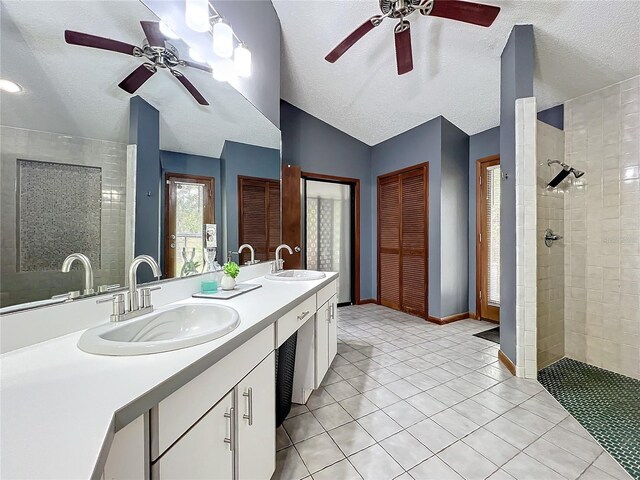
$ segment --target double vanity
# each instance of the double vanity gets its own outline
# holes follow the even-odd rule
[[[99,479],[150,478],[155,479],[202,478],[247,479],[270,478],[275,468],[276,362],[277,349],[297,331],[297,345],[292,401],[304,404],[313,390],[318,387],[337,351],[337,273],[286,271],[270,274],[266,264],[244,269],[242,281],[258,284],[262,287],[229,300],[201,299],[182,294],[182,299],[165,305],[161,300],[185,291],[187,279],[166,283],[153,299],[162,305],[151,313],[121,322],[109,322],[10,352],[3,356],[2,381],[2,457],[1,474],[3,478],[94,478]]]

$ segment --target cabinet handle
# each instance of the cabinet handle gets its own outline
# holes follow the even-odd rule
[[[244,394],[242,395],[248,399],[248,414],[244,414],[243,417],[244,419],[248,420],[249,427],[250,426],[252,426],[253,422],[252,393],[252,389],[250,386]]]
[[[326,310],[326,320],[329,324],[331,321],[331,315],[330,310],[328,307]]]
[[[335,318],[335,303],[331,303],[331,313],[330,315],[332,320],[336,319]]]
[[[235,431],[233,417],[234,419],[234,409],[232,406],[229,410],[229,412],[224,414],[225,418],[229,419],[229,437],[224,437],[224,443],[229,444],[229,451],[233,451],[234,447],[235,437]]]
[[[311,311],[303,311],[302,314],[297,316],[298,321],[299,320],[303,320],[310,312]]]

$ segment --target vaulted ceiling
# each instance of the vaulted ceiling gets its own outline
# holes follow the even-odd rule
[[[393,28],[396,22],[387,20],[368,34],[333,65],[323,59],[332,48],[366,19],[380,13],[377,0],[306,1],[272,0],[282,24],[282,98],[287,101],[369,145],[374,145],[440,115],[444,116],[470,135],[499,125],[500,55],[514,24],[530,24],[534,26],[536,64],[534,90],[540,109],[549,108],[586,93],[640,74],[640,1],[485,0],[503,9],[492,27],[485,28],[449,20],[413,14],[409,19],[412,23],[414,70],[402,76],[396,74]]]

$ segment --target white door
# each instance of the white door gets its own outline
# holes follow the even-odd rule
[[[158,460],[152,469],[155,478],[163,480],[173,479],[178,480],[210,480],[215,479],[228,480],[233,477],[233,450],[232,452],[234,410],[233,405],[233,393],[231,392],[202,418]]]
[[[330,301],[321,306],[316,315],[315,324],[315,382],[317,388],[329,369],[329,351],[328,347],[329,343]]]
[[[338,311],[337,305],[338,299],[338,295],[334,295],[328,302],[329,314],[328,343],[328,365],[330,366],[334,359],[337,353],[337,333]]]
[[[238,384],[236,396],[238,404],[237,411],[238,432],[237,439],[238,467],[238,478],[243,479],[270,479],[275,469],[275,352],[272,352]]]

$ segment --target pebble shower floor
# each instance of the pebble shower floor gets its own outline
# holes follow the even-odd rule
[[[541,370],[538,374],[538,380],[582,425],[627,471],[636,480],[640,480],[640,380],[635,379],[571,359],[565,358]]]

